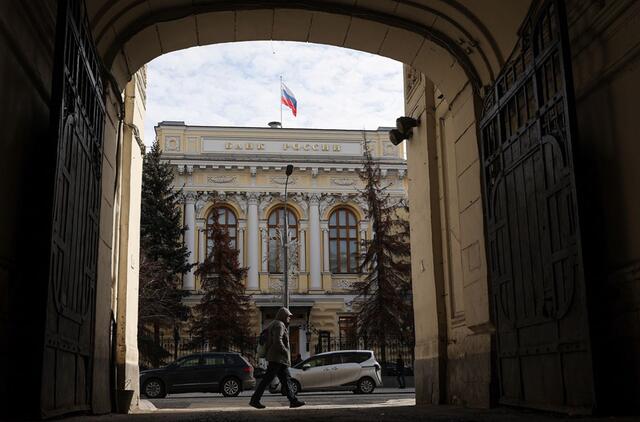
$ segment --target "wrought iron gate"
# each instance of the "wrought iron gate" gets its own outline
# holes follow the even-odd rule
[[[499,375],[499,394],[501,403],[531,407],[590,411],[594,405],[591,357],[576,189],[572,143],[575,132],[573,125],[573,89],[564,5],[562,1],[534,2],[537,7],[532,8],[522,28],[519,48],[486,97],[481,125],[481,154],[484,189],[485,220],[487,231],[487,256],[490,274],[493,315],[496,326],[497,364]]]
[[[53,134],[57,139],[57,158],[56,162],[47,304],[47,314],[42,375],[41,410],[45,417],[68,412],[90,409],[92,377],[95,303],[101,190],[101,173],[104,108],[100,61],[95,49],[87,19],[84,0],[60,0],[58,4],[58,11],[52,109]]]

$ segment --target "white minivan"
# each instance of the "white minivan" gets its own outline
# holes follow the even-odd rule
[[[302,361],[290,368],[291,380],[291,387],[295,393],[302,391],[350,390],[355,392],[365,394],[372,393],[376,387],[382,387],[381,365],[376,361],[372,351],[364,350],[345,350],[318,354]],[[269,388],[272,393],[281,391],[277,377]]]

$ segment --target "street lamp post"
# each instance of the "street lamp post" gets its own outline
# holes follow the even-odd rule
[[[289,293],[288,270],[288,245],[289,241],[288,232],[288,219],[287,196],[288,180],[293,171],[293,165],[289,164],[286,168],[286,179],[285,183],[284,204],[284,213],[285,227],[283,239],[284,266],[283,270],[284,274],[284,307],[289,308]]]

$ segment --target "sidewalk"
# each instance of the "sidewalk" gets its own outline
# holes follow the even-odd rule
[[[450,406],[422,406],[406,405],[407,400],[396,400],[384,405],[366,406],[308,406],[298,409],[283,408],[274,410],[240,409],[234,409],[211,411],[159,411],[128,415],[112,415],[95,417],[81,416],[64,420],[71,422],[167,422],[171,421],[182,422],[289,422],[297,421],[312,422],[411,422],[415,421],[426,422],[509,422],[513,421],[538,422],[577,421],[583,422],[600,421],[617,421],[624,422],[638,421],[637,417],[618,418],[574,417],[537,412],[502,408],[488,410],[472,409]]]

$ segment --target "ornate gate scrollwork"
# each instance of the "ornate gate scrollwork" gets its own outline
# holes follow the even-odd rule
[[[53,136],[57,146],[50,257],[50,261],[41,399],[41,411],[44,417],[91,409],[95,306],[101,196],[102,145],[105,107],[100,63],[89,28],[84,0],[59,0],[58,12],[52,107]]]
[[[593,406],[593,385],[584,278],[580,237],[572,145],[574,133],[570,117],[574,107],[567,36],[567,25],[563,1],[536,1],[522,28],[519,47],[486,96],[481,124],[481,155],[484,189],[485,220],[487,231],[487,255],[490,273],[493,315],[496,326],[497,366],[499,377],[499,396],[502,403],[531,407],[590,411]]]

